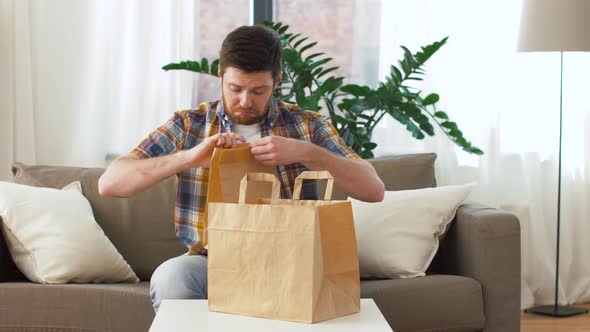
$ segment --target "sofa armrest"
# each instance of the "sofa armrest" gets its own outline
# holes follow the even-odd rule
[[[459,207],[456,216],[446,236],[442,242],[436,260],[437,272],[466,276],[477,280],[482,285],[486,325],[485,332],[500,331],[507,332],[520,330],[520,311],[521,267],[520,244],[520,225],[516,216],[507,212],[475,203],[468,203]]]

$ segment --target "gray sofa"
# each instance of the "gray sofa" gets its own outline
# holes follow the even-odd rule
[[[134,198],[101,198],[97,192],[97,180],[104,170],[65,167],[29,166],[16,163],[13,168],[15,182],[28,185],[59,188],[73,181],[81,180],[85,195],[91,203],[96,220],[142,281],[136,284],[90,284],[42,285],[28,282],[14,265],[0,236],[0,331],[85,331],[147,331],[154,317],[149,295],[149,280],[156,267],[168,258],[184,253],[185,249],[175,237],[173,223],[173,208],[175,197],[175,180],[171,178]],[[389,323],[396,332],[415,331],[462,331],[511,332],[520,331],[520,231],[518,219],[509,213],[475,204],[465,204],[459,208],[456,217],[443,238],[437,255],[425,277],[393,280],[361,280],[361,294],[362,298],[373,298]],[[413,189],[436,186],[434,171],[435,154],[416,154],[375,159],[371,160],[389,190]]]

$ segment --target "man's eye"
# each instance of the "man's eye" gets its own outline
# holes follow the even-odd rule
[[[254,94],[257,95],[263,95],[264,93],[264,91],[254,91]]]
[[[239,92],[240,90],[240,88],[234,87],[229,88],[231,89],[231,91],[235,92]]]

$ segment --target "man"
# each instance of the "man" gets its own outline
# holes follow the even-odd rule
[[[202,104],[195,110],[176,112],[172,118],[153,132],[130,153],[113,161],[99,180],[99,191],[102,196],[116,196],[129,197],[145,190],[172,175],[178,175],[177,200],[175,210],[175,223],[177,236],[190,249],[186,255],[170,259],[157,268],[151,279],[151,297],[156,312],[163,299],[178,298],[207,299],[207,253],[201,242],[208,176],[208,167],[214,148],[229,148],[241,144],[249,144],[254,157],[263,164],[276,166],[281,184],[281,197],[290,198],[296,176],[306,170],[327,170],[333,175],[336,186],[353,197],[367,201],[382,201],[384,193],[384,185],[370,164],[362,160],[345,144],[331,124],[317,113],[299,110],[297,106],[284,103],[273,98],[273,91],[282,79],[281,61],[282,49],[279,37],[272,30],[259,26],[243,26],[230,33],[223,42],[220,54],[220,68],[218,74],[222,83],[222,100]],[[315,183],[305,183],[302,193],[303,199],[317,199]]]

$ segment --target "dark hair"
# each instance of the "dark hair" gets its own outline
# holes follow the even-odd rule
[[[234,67],[248,73],[267,71],[271,71],[273,79],[276,79],[281,71],[282,45],[279,36],[272,30],[263,26],[242,26],[229,33],[223,41],[219,56],[221,73],[224,73],[226,68],[230,67]]]

